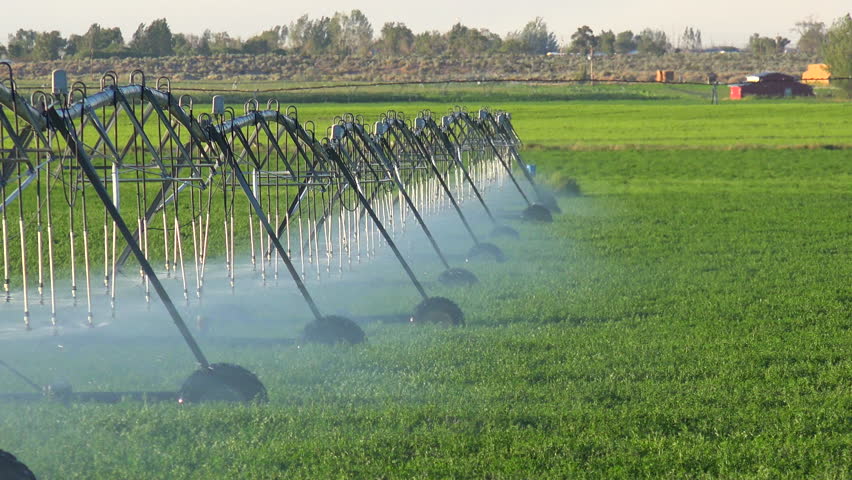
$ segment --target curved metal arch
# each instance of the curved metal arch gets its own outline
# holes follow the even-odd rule
[[[398,144],[407,146],[407,148],[411,148],[418,152],[443,190],[464,227],[475,245],[481,244],[479,240],[461,209],[444,177],[444,173],[440,170],[433,154],[419,138],[415,134],[404,120],[398,119],[391,119],[387,121],[388,127],[387,133],[395,139]]]
[[[302,202],[312,187],[324,187],[324,182],[314,182],[315,179],[322,179],[336,174],[334,164],[328,157],[325,146],[293,116],[289,112],[296,114],[295,108],[288,107],[287,113],[282,114],[278,109],[274,110],[251,111],[244,115],[227,120],[212,127],[218,138],[224,139],[233,134],[239,138],[245,149],[250,142],[249,138],[241,137],[243,128],[259,127],[269,137],[277,137],[269,125],[280,125],[293,143],[306,168],[300,179],[295,177],[299,170],[293,168],[287,161],[287,168],[298,184],[298,189],[286,211],[283,219],[276,229],[278,240],[286,233],[288,222],[293,220]],[[286,157],[279,149],[278,154],[286,161]],[[272,246],[266,250],[266,255],[270,255]],[[230,145],[229,149],[234,152],[234,145]],[[246,163],[235,158],[238,164]],[[215,143],[208,140],[211,145]]]
[[[448,135],[447,128],[443,128],[436,123],[430,111],[424,111],[417,119],[422,119],[420,128],[415,131],[416,135],[436,153],[443,150],[445,156],[451,159],[459,169],[463,179],[469,186],[491,222],[496,226],[499,225],[491,210],[485,201],[480,189],[474,181],[464,163],[460,153],[459,145],[453,142]]]
[[[15,112],[17,116],[38,130],[44,130],[47,126],[47,120],[39,111],[28,103],[25,98],[17,94],[17,92],[11,89],[4,84],[0,82],[0,105],[4,106],[9,109]]]
[[[302,144],[308,146],[314,156],[323,160],[327,166],[328,161],[325,157],[325,151],[321,143],[294,118],[275,110],[268,110],[256,111],[252,110],[241,116],[230,119],[214,126],[215,130],[222,135],[231,134],[248,127],[262,125],[277,124],[285,128],[288,133],[297,145]],[[204,136],[204,142],[211,142],[205,131]]]
[[[380,161],[380,164],[384,166],[384,174],[393,181],[405,201],[407,206],[415,218],[436,254],[445,268],[450,270],[451,266],[448,261],[409,194],[407,190],[406,183],[402,178],[400,171],[401,164],[392,151],[385,138],[378,139],[365,131],[363,124],[352,122],[346,122],[343,126],[346,133],[338,142],[343,142],[349,140],[359,142],[367,148],[369,153]],[[356,150],[365,162],[369,161],[367,156],[362,150]]]

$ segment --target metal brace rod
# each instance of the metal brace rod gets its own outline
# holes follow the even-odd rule
[[[327,149],[329,158],[335,163],[350,185],[358,197],[362,205],[379,230],[381,234],[394,253],[412,283],[424,300],[429,298],[427,293],[409,265],[406,261],[379,219],[377,215],[360,189],[356,180],[348,168],[330,145]]]
[[[529,207],[532,203],[526,194],[520,186],[512,172],[511,167],[506,163],[496,147],[491,140],[492,139],[486,137],[487,142],[488,142],[496,156],[499,162],[504,168],[511,180],[522,197]],[[454,133],[450,131],[451,135]]]
[[[354,124],[347,124],[347,132],[353,132],[382,163],[395,182],[407,205],[412,212],[421,228],[427,237],[430,243],[446,269],[452,268],[437,243],[428,227],[413,202],[404,185],[395,166],[372,140],[367,137],[362,128]],[[364,161],[368,161],[360,149],[356,149]]]
[[[457,151],[453,146],[446,132],[442,131],[437,125],[431,117],[426,119],[426,124],[437,138],[442,142],[449,155],[462,171],[464,179],[467,181],[479,202],[483,207],[487,215],[494,225],[498,223],[486,203],[478,188],[470,175],[468,170],[464,164]]]
[[[210,365],[208,361],[177,310],[168,294],[128,228],[121,214],[115,207],[82,145],[79,141],[73,128],[68,125],[68,121],[60,116],[56,110],[51,108],[48,112],[50,124],[64,136],[69,147],[75,154],[76,159],[108,212],[139,262],[150,283],[154,288],[194,356],[202,368],[209,369]]]
[[[453,206],[464,226],[466,230],[470,235],[474,243],[478,245],[480,243],[475,233],[467,220],[450,189],[437,166],[433,156],[418,138],[414,136],[410,129],[402,122],[393,122],[392,125],[401,124],[398,128],[406,139],[416,147],[428,161],[429,166]],[[397,140],[401,142],[395,128],[390,130]]]
[[[246,196],[264,227],[300,292],[317,320],[323,319],[322,315],[286,252],[257,199],[253,193],[236,159],[230,146],[222,133],[219,132],[211,125],[208,129],[208,137],[219,145],[226,162],[230,164],[237,179]]]

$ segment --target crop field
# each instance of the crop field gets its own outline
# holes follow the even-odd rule
[[[286,280],[258,291],[238,291],[210,301],[216,322],[198,339],[212,361],[236,362],[257,374],[269,391],[269,403],[188,405],[126,401],[115,405],[0,402],[0,448],[15,453],[41,479],[199,479],[440,478],[503,479],[576,478],[802,478],[847,479],[852,477],[852,278],[852,103],[835,101],[765,100],[707,105],[707,88],[695,95],[655,86],[605,86],[601,98],[585,89],[583,98],[479,98],[472,92],[460,96],[472,110],[484,103],[512,112],[514,124],[527,147],[521,153],[557,195],[563,212],[545,227],[508,220],[524,206],[511,189],[490,192],[504,218],[521,232],[521,238],[496,240],[510,259],[505,263],[467,265],[481,280],[471,287],[445,287],[432,280],[440,267],[423,260],[422,244],[404,245],[431,290],[459,302],[467,325],[456,329],[387,321],[408,315],[417,298],[398,266],[385,257],[327,284],[315,283],[317,302],[363,322],[369,341],[357,346],[296,345],[276,340],[294,337],[311,316]],[[158,303],[95,328],[54,336],[45,331],[5,333],[0,338],[0,358],[40,383],[67,382],[77,391],[175,390],[192,371],[194,360]],[[316,120],[319,133],[334,115],[352,111],[371,119],[385,110],[442,112],[453,106],[436,98],[382,102],[370,96],[359,103],[300,103],[299,118]],[[463,258],[460,228],[449,220],[436,226],[453,259]],[[28,391],[26,383],[0,369],[0,393]],[[567,195],[574,181],[582,195]],[[0,315],[20,315],[0,305]]]

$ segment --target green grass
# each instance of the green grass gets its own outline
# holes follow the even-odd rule
[[[598,149],[605,148],[631,149],[636,147],[697,148],[785,147],[836,144],[850,146],[852,139],[845,124],[850,112],[850,105],[845,103],[767,102],[746,103],[724,102],[719,105],[658,105],[642,103],[591,105],[579,105],[552,103],[505,109],[513,112],[526,143],[544,148]]]
[[[519,225],[524,241],[499,241],[511,260],[500,265],[469,265],[482,283],[467,290],[448,290],[429,283],[430,291],[455,298],[466,312],[468,326],[458,329],[374,323],[367,326],[369,344],[348,348],[235,345],[202,337],[202,346],[213,361],[235,361],[257,373],[271,393],[268,406],[193,406],[127,403],[115,406],[4,403],[0,409],[0,447],[18,454],[41,479],[190,478],[848,478],[852,475],[852,350],[850,333],[852,305],[852,233],[850,149],[801,148],[852,143],[841,125],[849,104],[762,102],[701,107],[626,102],[622,104],[510,104],[517,128],[526,142],[542,145],[523,154],[555,185],[576,178],[585,196],[560,200],[564,212],[552,226]],[[170,328],[165,338],[95,342],[69,337],[1,341],[2,358],[41,382],[66,377],[76,390],[175,389],[191,370],[191,355]],[[404,314],[415,299],[399,268],[388,268],[386,282],[360,285],[352,313]],[[279,308],[293,323],[234,322],[241,336],[292,335],[306,315],[282,297]],[[747,118],[749,130],[708,121],[715,108],[727,119]],[[24,391],[26,387],[9,374],[0,374],[0,391]],[[559,128],[572,123],[598,112],[597,128]],[[798,124],[808,130],[783,138],[771,128]],[[321,288],[317,295],[327,302],[348,292]],[[301,111],[340,112],[343,105],[310,106]],[[167,318],[153,305],[151,319],[169,329]],[[464,237],[442,239],[455,254]],[[507,191],[506,204],[520,209],[520,200]],[[638,115],[630,124],[646,135],[617,127]],[[823,119],[823,131],[801,117]],[[423,271],[432,279],[435,267]]]

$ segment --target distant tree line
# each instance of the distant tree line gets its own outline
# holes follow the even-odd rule
[[[83,35],[73,34],[64,39],[58,31],[40,32],[22,29],[9,36],[6,46],[0,44],[0,56],[20,60],[53,60],[63,58],[198,56],[237,54],[281,54],[358,56],[385,55],[467,56],[504,53],[525,54],[564,53],[581,55],[620,54],[660,55],[670,52],[696,52],[704,50],[701,31],[688,26],[677,39],[669,39],[664,31],[647,28],[636,34],[629,30],[616,33],[611,30],[596,32],[586,24],[571,35],[569,44],[561,46],[542,18],[538,17],[530,21],[520,30],[501,36],[486,29],[473,28],[457,23],[448,32],[428,31],[415,33],[402,22],[386,22],[377,33],[367,17],[357,8],[349,13],[337,12],[331,17],[311,18],[305,15],[286,25],[279,25],[244,40],[230,36],[227,32],[204,31],[201,35],[173,33],[164,17],[147,24],[141,24],[127,41],[118,27],[106,28],[94,22]],[[798,50],[815,56],[832,51],[829,42],[844,44],[831,31],[824,23],[810,18],[797,23],[795,30],[799,35]],[[791,42],[783,36],[767,37],[755,33],[749,39],[747,50],[757,55],[782,54]],[[738,50],[732,47],[715,47],[726,50]],[[848,58],[852,53],[841,48]]]
[[[91,25],[86,33],[63,38],[58,31],[44,32],[22,29],[9,36],[7,46],[0,45],[0,56],[23,60],[52,60],[64,58],[148,57],[175,56],[204,56],[224,54],[284,54],[361,56],[374,55],[405,55],[409,54],[465,56],[498,52],[540,54],[559,51],[559,46],[554,35],[540,17],[532,20],[519,31],[510,33],[503,37],[486,29],[474,29],[458,23],[447,32],[429,31],[416,34],[402,22],[388,22],[383,25],[377,37],[369,20],[360,10],[355,9],[348,13],[337,12],[332,17],[310,18],[307,14],[286,25],[279,25],[244,40],[230,36],[227,32],[204,31],[201,35],[173,33],[165,18],[155,20],[149,24],[141,24],[127,42],[119,28],[105,28],[96,23]]]
[[[589,26],[583,24],[571,37],[571,41],[566,47],[567,53],[588,54],[620,54],[633,53],[653,55],[661,55],[673,50],[672,46],[664,32],[652,29],[644,29],[638,34],[634,34],[631,30],[615,33],[611,30],[601,31],[597,36]],[[694,50],[700,50],[700,46]]]

